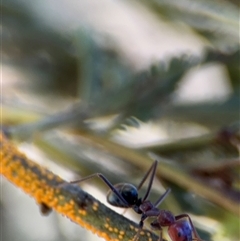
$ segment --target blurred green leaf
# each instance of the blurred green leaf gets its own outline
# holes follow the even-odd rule
[[[231,46],[235,44],[239,44],[239,9],[234,5],[228,1],[220,0],[210,0],[212,1],[204,0],[195,0],[197,1],[185,0],[176,1],[172,0],[153,0],[151,1],[143,1],[146,5],[150,5],[154,11],[158,11],[160,16],[165,16],[171,21],[182,22],[188,25],[197,31],[217,46],[224,48]]]

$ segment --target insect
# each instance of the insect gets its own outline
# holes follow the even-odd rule
[[[188,214],[182,214],[175,216],[169,211],[165,210],[158,209],[158,207],[170,192],[172,190],[167,189],[164,194],[160,196],[158,200],[154,204],[148,199],[152,186],[153,180],[155,175],[158,162],[156,160],[149,169],[137,187],[129,183],[120,183],[113,185],[104,175],[100,173],[96,173],[88,176],[84,178],[70,182],[73,184],[82,182],[97,176],[107,185],[110,189],[107,194],[107,201],[112,205],[117,207],[128,208],[132,208],[136,213],[141,214],[141,219],[139,223],[139,229],[137,233],[134,238],[134,241],[138,240],[140,232],[143,228],[145,220],[148,218],[155,218],[153,222],[150,223],[151,227],[152,228],[160,231],[159,237],[159,241],[163,241],[162,232],[162,227],[168,227],[168,233],[172,241],[203,241],[199,236]],[[150,174],[150,177],[147,189],[145,194],[143,198],[138,196],[138,191],[142,186]]]

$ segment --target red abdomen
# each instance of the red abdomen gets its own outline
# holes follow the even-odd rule
[[[169,227],[168,232],[169,235],[172,240],[173,241],[193,241],[192,236],[192,229],[190,223],[189,224],[188,220],[182,219],[183,220],[178,220],[177,222],[173,224]]]

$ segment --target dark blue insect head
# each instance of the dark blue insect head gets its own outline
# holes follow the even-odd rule
[[[138,191],[136,187],[131,184],[125,183],[120,183],[115,185],[114,184],[115,189],[119,192],[126,202],[127,203],[123,203],[117,196],[117,195],[110,190],[108,193],[107,198],[107,200],[111,205],[119,207],[124,207],[128,208],[134,205],[138,202]]]

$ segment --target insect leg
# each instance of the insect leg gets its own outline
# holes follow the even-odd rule
[[[142,186],[150,174],[151,172],[151,174],[147,190],[145,194],[145,195],[142,200],[144,201],[145,200],[148,198],[152,185],[153,181],[155,175],[158,162],[156,159],[150,168],[144,176],[140,183],[139,184],[137,188],[139,190]]]
[[[157,230],[159,230],[160,231],[159,236],[159,241],[164,241],[163,237],[161,236],[163,236],[162,233],[162,228],[157,219],[150,223],[152,229]]]
[[[167,196],[170,192],[171,190],[172,189],[168,188],[163,195],[161,195],[159,199],[158,199],[154,205],[156,207],[158,207]]]

